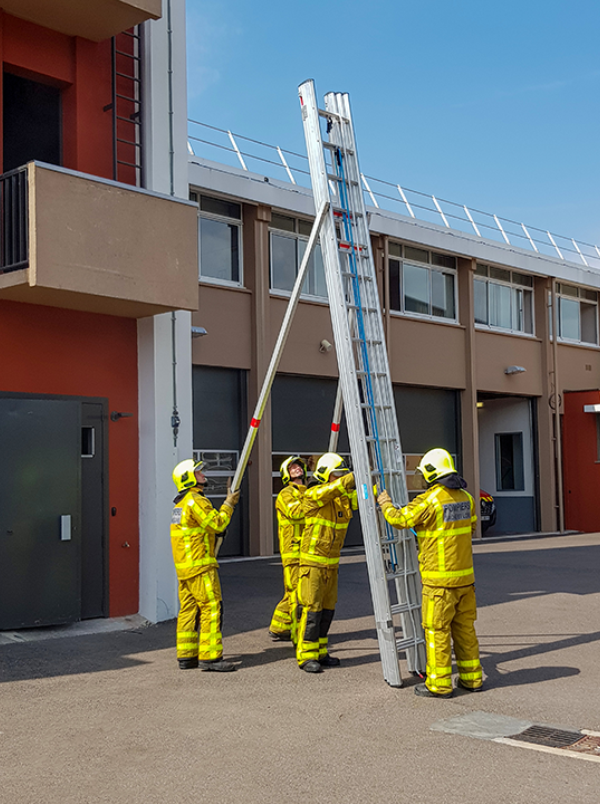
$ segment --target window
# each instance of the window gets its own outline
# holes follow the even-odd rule
[[[452,256],[390,242],[388,249],[389,254],[388,263],[390,286],[390,309],[396,311],[415,315],[456,320],[455,288],[456,280],[456,259]]]
[[[597,322],[598,292],[557,282],[558,322],[560,339],[579,343],[598,344],[598,326]]]
[[[515,433],[495,433],[496,488],[497,491],[524,491],[523,438],[522,431]]]
[[[477,265],[474,280],[474,295],[475,323],[522,333],[533,334],[533,277],[513,271],[486,265]]]
[[[230,283],[241,284],[241,204],[233,202],[192,193],[189,198],[199,202],[199,272],[200,278]]]
[[[270,287],[274,290],[291,291],[295,282],[302,259],[305,253],[312,226],[312,222],[301,219],[297,219],[280,213],[273,212],[271,220],[270,245]],[[328,298],[320,246],[317,242],[310,259],[307,274],[303,288],[304,294],[321,298]]]

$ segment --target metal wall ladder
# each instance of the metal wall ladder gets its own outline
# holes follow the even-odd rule
[[[299,86],[302,115],[316,210],[329,201],[329,208],[321,226],[320,237],[343,400],[358,495],[359,509],[384,678],[391,686],[400,687],[402,683],[398,653],[404,651],[409,672],[424,673],[426,661],[420,609],[420,588],[415,540],[411,532],[394,530],[386,523],[376,505],[374,487],[387,488],[395,502],[403,505],[408,502],[405,472],[384,335],[384,329],[349,103],[348,94],[329,93],[325,97],[325,110],[318,108],[313,80]],[[324,140],[321,130],[325,120],[328,140]]]

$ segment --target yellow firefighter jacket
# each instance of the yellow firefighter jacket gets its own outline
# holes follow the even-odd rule
[[[176,497],[171,523],[171,542],[176,572],[179,579],[188,579],[196,576],[212,567],[217,567],[217,560],[215,556],[215,543],[217,534],[222,533],[229,524],[233,511],[229,505],[223,504],[219,510],[215,509],[197,485]]]
[[[397,529],[414,528],[418,536],[420,572],[423,584],[428,586],[447,587],[467,586],[474,583],[472,547],[472,532],[475,527],[476,518],[473,498],[463,489],[448,488],[438,483],[416,498],[405,507],[398,509],[390,502],[383,504],[382,509],[385,519]]]
[[[303,503],[305,515],[305,525],[301,541],[300,558],[301,565],[325,567],[338,565],[341,551],[353,510],[357,509],[357,500],[353,474],[349,473],[331,482],[308,487],[304,496]]]
[[[303,498],[307,488],[303,485],[290,483],[279,492],[276,502],[276,509],[278,520],[278,532],[280,552],[283,565],[298,564],[300,559],[300,545],[304,524],[305,513],[303,507]]]

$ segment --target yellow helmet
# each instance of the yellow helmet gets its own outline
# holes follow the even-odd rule
[[[332,472],[346,473],[350,470],[344,459],[339,455],[335,453],[326,453],[319,458],[313,475],[320,483],[328,482],[330,476]]]
[[[307,468],[306,463],[299,455],[287,457],[280,466],[280,472],[283,484],[285,486],[290,482],[291,478],[289,472],[291,465],[295,463],[299,465],[303,470],[304,476],[306,476]]]
[[[195,472],[202,469],[204,465],[204,461],[194,462],[191,458],[181,462],[174,468],[172,476],[178,492],[183,491],[196,485]]]
[[[425,453],[417,468],[423,475],[427,483],[430,484],[443,477],[456,472],[452,456],[446,450],[439,448],[435,448]]]

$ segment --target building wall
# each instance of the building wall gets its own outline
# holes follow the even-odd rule
[[[110,111],[104,111],[104,107],[111,102],[111,73],[110,40],[98,43],[58,33],[14,17],[0,10],[0,58],[4,69],[25,78],[49,84],[62,89],[63,166],[106,178],[112,178],[113,167],[112,142],[112,119]],[[0,150],[2,146],[2,137],[0,132]]]
[[[0,340],[5,346],[0,353],[0,375],[3,379],[0,390],[19,393],[63,395],[108,398],[108,411],[137,412],[137,349],[135,320],[4,301],[0,301]],[[137,613],[139,546],[137,481],[138,427],[135,415],[109,424],[108,452],[109,508],[116,508],[116,516],[108,516],[109,596],[110,617]]]
[[[456,428],[456,453],[474,496],[478,498],[480,483],[490,485],[488,443],[480,443],[478,399],[487,399],[501,411],[513,403],[522,411],[536,411],[525,430],[527,490],[513,496],[517,502],[502,501],[506,532],[535,526],[546,532],[558,528],[555,470],[554,414],[555,370],[548,301],[552,278],[560,271],[551,259],[545,276],[541,259],[535,262],[536,273],[530,286],[533,300],[533,333],[523,334],[474,324],[474,278],[477,260],[462,253],[458,237],[454,253],[451,234],[445,231],[443,252],[457,256],[456,322],[383,311],[393,383],[404,388],[408,403],[402,407],[400,426],[410,439],[419,428],[422,408],[409,392],[439,394],[436,405],[449,394]],[[193,323],[207,328],[208,335],[193,342],[193,365],[224,366],[247,370],[250,414],[284,315],[287,302],[286,295],[269,289],[269,236],[272,208],[307,217],[302,193],[246,181],[241,171],[230,170],[221,178],[216,170],[201,171],[197,174],[207,180],[207,188],[193,182],[193,189],[219,197],[219,183],[230,199],[242,204],[243,288],[201,281],[199,288],[199,312],[193,315]],[[336,352],[318,348],[323,341],[333,342],[327,303],[305,298],[299,304],[282,358],[277,383],[287,375],[308,390],[316,380],[337,378]],[[261,427],[262,443],[257,440],[249,473],[250,499],[249,530],[266,532],[273,517],[258,500],[262,483],[266,500],[272,452],[281,437],[280,411],[268,407]],[[600,348],[560,342],[557,350],[559,403],[564,391],[593,387],[600,374]],[[383,223],[382,232],[371,235],[382,302],[389,296],[386,257],[394,226],[374,216],[371,223]],[[524,271],[520,256],[507,248],[500,266]],[[412,223],[412,243],[425,248],[431,232]],[[269,552],[267,542],[249,539],[250,553]],[[578,271],[566,265],[564,279],[572,282]],[[521,366],[524,372],[505,374],[508,366]],[[428,248],[440,249],[436,237]],[[423,450],[432,445],[425,437]],[[518,505],[528,510],[517,512]]]

